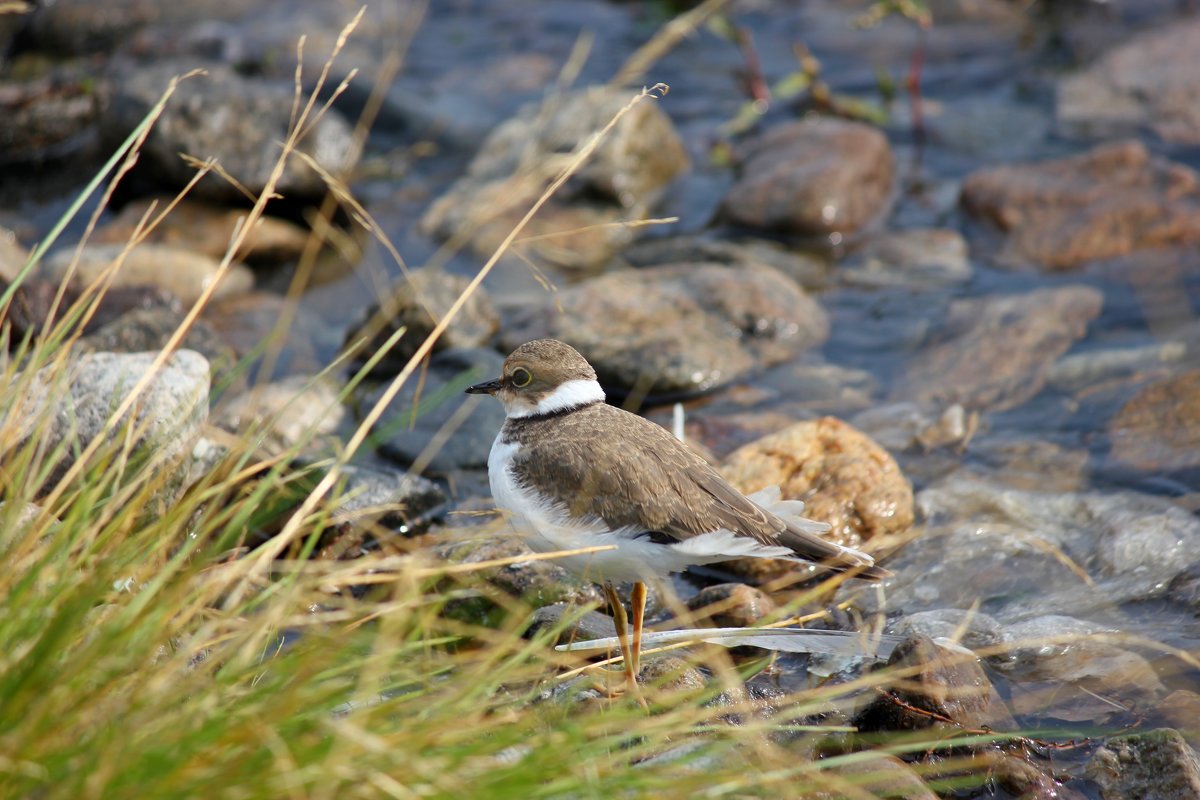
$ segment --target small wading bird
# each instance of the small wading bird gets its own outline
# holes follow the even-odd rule
[[[790,559],[872,580],[890,575],[864,553],[835,544],[818,536],[830,526],[798,516],[804,504],[797,502],[756,502],[729,485],[706,461],[660,426],[608,404],[593,368],[577,350],[557,340],[543,339],[521,345],[505,360],[501,377],[469,387],[467,393],[493,395],[503,404],[507,417],[490,451],[488,466],[493,498],[534,550],[547,553],[610,545],[615,549],[563,557],[556,562],[587,578],[601,581],[611,608],[624,663],[626,683],[636,692],[647,582],[693,566],[745,557]],[[631,642],[624,608],[612,582],[633,581]]]

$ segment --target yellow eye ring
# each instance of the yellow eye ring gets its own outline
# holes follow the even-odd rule
[[[533,378],[530,372],[523,368],[517,368],[512,373],[510,377],[511,384],[517,388],[523,388],[527,386],[531,383]]]

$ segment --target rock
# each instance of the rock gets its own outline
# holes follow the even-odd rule
[[[467,573],[470,580],[482,579],[508,594],[536,608],[563,602],[576,605],[589,604],[599,605],[604,602],[601,591],[591,583],[582,581],[551,560],[517,561],[502,567],[483,568]],[[531,553],[519,535],[493,532],[485,537],[449,542],[435,546],[432,551],[435,557],[453,564],[474,564],[512,558]],[[476,617],[481,614],[477,609],[471,616]],[[490,610],[485,608],[483,614],[489,614]]]
[[[347,465],[342,468],[343,479],[332,498],[334,510],[330,522],[332,536],[318,553],[318,557],[356,557],[364,552],[365,547],[391,549],[390,537],[381,534],[387,532],[403,536],[411,536],[422,531],[446,502],[446,495],[437,484],[420,476],[373,467]]]
[[[1120,464],[1147,472],[1161,472],[1200,465],[1200,371],[1193,370],[1152,383],[1141,390],[1109,421],[1107,428],[1112,444],[1111,458]]]
[[[140,394],[132,414],[127,413],[107,436],[108,444],[123,447],[128,424],[134,433],[130,459],[164,477],[155,497],[158,504],[169,503],[186,484],[188,459],[208,412],[209,365],[202,355],[189,350],[181,350],[172,355]],[[62,445],[68,453],[80,451],[104,431],[108,418],[146,374],[158,353],[90,353],[76,358],[64,372],[51,367],[40,371],[31,390],[29,417],[33,421],[46,403],[51,404],[51,420],[45,435],[46,453]],[[62,459],[43,485],[51,488],[66,473],[73,459]]]
[[[1200,696],[1197,692],[1184,689],[1180,689],[1173,692],[1160,702],[1155,711],[1160,716],[1172,727],[1178,729],[1194,749],[1200,742],[1200,730],[1195,722],[1200,719]]]
[[[742,584],[727,583],[706,587],[687,601],[687,607],[697,614],[697,619],[713,627],[752,627],[774,614],[779,608],[769,595],[755,588]]]
[[[1190,565],[1174,577],[1168,587],[1168,592],[1167,596],[1170,601],[1195,612],[1200,612],[1200,560]]]
[[[368,310],[363,320],[348,331],[346,337],[347,347],[365,338],[366,343],[353,348],[360,359],[364,361],[373,355],[397,329],[402,327],[407,330],[375,367],[374,373],[398,373],[470,284],[467,279],[440,271],[424,269],[414,271],[394,284],[388,297]],[[434,345],[434,352],[450,348],[484,347],[499,327],[499,317],[485,290],[479,286],[469,297],[452,322]]]
[[[1169,142],[1194,146],[1200,143],[1200,49],[1200,21],[1185,18],[1158,29],[1144,32],[1108,52],[1083,71],[1065,78],[1058,87],[1057,114],[1060,125],[1072,133],[1091,137],[1135,134],[1147,128]]]
[[[844,263],[839,267],[838,274],[844,282],[854,285],[873,287],[894,287],[943,286],[965,283],[971,279],[973,272],[969,259],[967,242],[957,231],[946,229],[911,229],[884,233],[869,239]]]
[[[683,235],[642,240],[625,249],[620,256],[627,262],[638,267],[645,267],[676,263],[712,263],[735,267],[742,267],[759,264],[774,268],[788,276],[807,289],[824,287],[828,282],[829,265],[818,257],[765,240],[749,239],[732,241],[701,236]]]
[[[15,291],[5,321],[11,324],[14,342],[30,334],[35,340],[40,337],[53,307],[60,309],[55,319],[61,319],[66,310],[76,303],[84,294],[77,284],[70,282],[62,292],[62,299],[58,301],[60,286],[58,282],[32,277],[22,282]],[[143,310],[163,309],[173,313],[179,310],[179,301],[175,296],[161,289],[143,286],[119,287],[109,289],[84,327],[84,334],[96,331],[128,314]],[[0,294],[8,288],[8,284],[0,281]],[[94,298],[93,292],[88,298]]]
[[[1200,796],[1200,760],[1178,731],[1171,729],[1157,729],[1109,739],[1103,747],[1096,751],[1084,769],[1085,776],[1099,784],[1103,800],[1123,800],[1128,797],[1143,800],[1176,800]]]
[[[955,732],[962,728],[975,729],[987,726],[995,730],[1011,729],[1016,726],[977,660],[969,651],[951,650],[934,644],[930,639],[917,635],[906,640],[894,650],[886,666],[906,672],[896,685],[884,685],[879,695],[855,716],[854,723],[861,732],[891,732],[946,728]]]
[[[75,67],[54,67],[50,74],[21,80],[0,80],[0,142],[5,143],[0,153],[0,168],[26,164],[35,169],[48,161],[82,156],[96,145],[97,139],[95,124],[100,111],[100,97],[106,88],[102,79]]]
[[[1011,638],[1002,625],[987,614],[957,609],[945,608],[907,615],[889,624],[886,632],[903,636],[921,635],[935,640],[944,639],[957,642],[971,650],[995,649],[1009,642]],[[1006,654],[998,654],[1001,659],[1007,658]]]
[[[493,131],[472,162],[466,175],[428,209],[420,224],[421,231],[440,239],[469,238],[476,252],[491,254],[570,159],[570,153],[603,127],[631,100],[627,90],[594,87],[545,100],[540,107],[529,106]],[[633,229],[621,223],[642,221],[674,177],[687,168],[687,155],[673,126],[655,102],[645,98],[625,114],[571,181],[536,215],[521,235],[529,240],[519,245],[521,251],[559,266],[584,268],[602,265],[633,239]]]
[[[1010,625],[1007,629],[1010,645],[1008,662],[993,662],[1015,678],[1010,687],[1012,707],[1015,713],[1062,721],[1117,724],[1126,719],[1127,707],[1144,708],[1153,705],[1166,691],[1153,666],[1142,655],[1112,645],[1105,637],[1120,634],[1103,626],[1063,615],[1047,615]],[[1114,706],[1107,698],[1119,697],[1126,706]]]
[[[145,169],[160,186],[180,189],[192,178],[196,169],[181,158],[180,152],[201,160],[213,158],[252,195],[262,193],[282,152],[280,145],[288,136],[294,91],[291,83],[275,83],[243,77],[224,64],[197,64],[194,60],[165,61],[122,71],[114,76],[115,93],[100,122],[106,142],[123,141],[159,99],[172,78],[201,66],[209,73],[182,82],[140,150]],[[299,146],[334,177],[345,177],[361,156],[350,127],[334,110],[317,120]],[[300,158],[292,156],[275,187],[276,192],[292,200],[320,197],[327,190],[323,178]],[[191,197],[233,202],[245,201],[244,195],[220,177],[208,175],[192,188]]]
[[[887,211],[893,186],[893,157],[886,138],[879,130],[861,123],[827,118],[816,118],[778,125],[748,144],[742,153],[741,176],[722,201],[721,215],[732,223],[756,229],[806,235],[850,234],[864,227]]]
[[[1096,385],[1110,382],[1135,383],[1149,370],[1165,368],[1184,359],[1188,353],[1188,346],[1184,342],[1170,341],[1146,346],[1098,350],[1065,356],[1057,361],[1047,373],[1047,382],[1050,387],[1065,393],[1078,393]]]
[[[158,306],[149,308],[133,308],[82,339],[79,344],[95,352],[109,352],[130,353],[162,350],[184,319],[183,312],[168,306]],[[238,355],[223,342],[213,329],[202,320],[195,320],[179,346],[198,352],[208,360],[213,377],[226,377],[236,365]]]
[[[694,696],[707,689],[707,681],[702,673],[686,660],[677,656],[667,655],[662,657],[644,660],[638,675],[638,681],[656,701],[668,697],[677,702],[683,696]]]
[[[558,634],[548,643],[552,646],[572,641],[584,641],[612,637],[616,637],[615,626],[612,618],[597,611],[588,611],[581,613],[582,609],[567,603],[558,603],[538,608],[534,613],[529,627],[524,634],[526,638],[533,638],[542,633],[558,629]]]
[[[325,380],[316,376],[294,375],[275,382],[259,385],[222,403],[214,416],[214,423],[226,430],[252,434],[267,455],[277,455],[297,447],[301,448],[316,438],[336,431],[346,412],[339,401],[337,389]]]
[[[114,285],[126,287],[137,286],[155,286],[176,295],[183,304],[191,306],[216,278],[220,264],[215,259],[172,246],[142,244],[129,251],[116,274]],[[79,283],[90,286],[122,255],[124,245],[86,245],[81,252],[74,276]],[[220,297],[249,291],[253,287],[254,277],[244,265],[232,264],[222,277],[213,297]],[[75,258],[74,248],[59,250],[41,263],[41,275],[52,281],[60,281],[65,278]]]
[[[146,243],[168,245],[219,260],[223,258],[236,230],[243,224],[247,214],[246,209],[224,208],[184,197],[153,229],[144,232]],[[307,243],[309,232],[299,226],[280,218],[262,215],[253,227],[236,257],[242,261],[265,264],[274,264],[298,259]],[[91,243],[122,245],[131,239],[144,219],[152,221],[167,208],[174,198],[169,196],[132,200],[116,216],[95,230]]]
[[[463,391],[467,386],[500,375],[503,358],[493,351],[476,349],[444,350],[432,356],[422,381],[415,374],[388,407],[376,428],[381,442],[379,449],[382,455],[404,466],[421,463],[430,474],[444,474],[455,469],[480,469],[486,466],[492,442],[505,417],[501,405],[492,399],[465,395]],[[362,414],[372,408],[386,387],[381,385],[368,391],[364,400],[358,404]]]
[[[1050,764],[1044,767],[1034,762],[1032,754],[1020,756],[1003,755],[993,760],[989,759],[989,771],[996,783],[1011,796],[1026,800],[1086,800],[1085,795],[1059,782],[1050,772]]]
[[[1071,269],[1089,262],[1154,248],[1200,243],[1200,181],[1193,169],[1149,154],[1141,142],[1127,141],[1102,145],[1084,154],[1040,163],[985,168],[972,173],[963,182],[961,202],[969,213],[996,226],[1006,237],[996,257],[999,262],[1018,266],[1032,264],[1051,270]]]
[[[1164,498],[1125,491],[1060,492],[1014,489],[959,472],[921,491],[915,499],[919,517],[924,520],[925,531],[890,558],[888,565],[897,575],[888,581],[888,610],[907,613],[934,608],[969,607],[978,601],[982,610],[1004,623],[1051,614],[1091,615],[1130,602],[1163,597],[1173,577],[1185,570],[1200,547],[1200,520]]]
[[[571,343],[593,364],[605,386],[654,395],[674,395],[704,391],[737,380],[752,370],[784,361],[826,339],[829,323],[821,307],[798,286],[776,270],[764,266],[737,269],[711,264],[676,264],[639,270],[619,270],[590,279],[550,296],[542,306],[520,308],[502,331],[502,342],[509,350],[528,340],[552,336]]]
[[[29,253],[18,241],[15,233],[7,228],[0,226],[0,279],[7,283],[14,281],[19,273],[24,267],[28,259]]]
[[[895,756],[864,751],[861,759],[821,771],[828,772],[828,782],[834,786],[850,785],[865,797],[886,797],[895,800],[937,800],[938,796],[927,787],[914,769]],[[837,800],[848,796],[842,788],[826,791],[818,789],[805,792],[805,796],[817,800]]]
[[[1068,286],[1014,295],[997,295],[955,301],[950,305],[941,329],[930,344],[918,352],[891,394],[893,400],[913,400],[921,404],[945,405],[958,402],[969,409],[1007,410],[1027,401],[1041,390],[1052,363],[1086,333],[1088,323],[1098,315],[1104,298],[1095,288],[1082,286]]]
[[[836,418],[828,417],[800,423],[740,448],[726,459],[721,472],[743,493],[752,493],[771,486],[779,486],[784,499],[805,501],[805,516],[832,525],[828,537],[855,548],[873,537],[906,531],[913,522],[912,489],[892,457],[865,435]],[[739,573],[752,575],[759,580],[796,571],[796,563],[771,559],[743,559],[732,563]]]

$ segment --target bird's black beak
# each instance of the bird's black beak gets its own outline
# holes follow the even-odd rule
[[[465,392],[469,394],[483,394],[494,395],[501,387],[501,383],[500,379],[494,379],[468,387]]]

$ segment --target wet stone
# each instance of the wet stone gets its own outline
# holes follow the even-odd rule
[[[769,267],[732,268],[713,264],[682,264],[634,270],[619,270],[581,282],[548,298],[542,306],[519,308],[502,329],[502,342],[509,350],[530,339],[549,337],[568,341],[593,364],[603,385],[632,392],[667,396],[701,392],[740,379],[752,370],[782,362],[822,342],[828,334],[828,320],[820,306],[789,278]]]
[[[1144,346],[1098,350],[1065,356],[1057,361],[1047,373],[1047,384],[1060,392],[1078,393],[1097,385],[1118,382],[1129,384],[1140,380],[1148,371],[1170,369],[1170,365],[1180,362],[1188,355],[1188,345],[1177,340]]]
[[[1112,445],[1111,458],[1118,463],[1140,470],[1155,472],[1200,466],[1200,371],[1193,370],[1155,382],[1139,391],[1108,423],[1108,432]]]
[[[982,610],[1003,622],[1054,614],[1086,616],[1129,602],[1163,597],[1171,580],[1191,564],[1200,545],[1200,520],[1164,498],[1126,491],[1048,492],[1013,489],[970,474],[954,474],[921,491],[915,501],[926,528],[921,536],[900,549],[887,564],[897,575],[888,581],[888,609],[908,613],[935,608],[968,607],[979,601]]]
[[[564,603],[557,603],[536,609],[525,635],[529,639],[545,631],[561,628],[556,638],[550,643],[555,646],[571,641],[582,641],[614,637],[616,633],[613,618],[598,611],[588,611],[581,614],[579,607]]]
[[[272,378],[295,374],[310,374],[321,371],[327,364],[338,343],[326,324],[296,303],[274,293],[263,291],[253,291],[214,300],[203,310],[201,318],[242,358],[255,354],[261,358],[261,349],[265,341],[280,342],[267,347],[267,354],[278,353]],[[281,318],[290,320],[285,339],[275,339]]]
[[[869,757],[828,771],[846,781],[868,796],[888,797],[894,800],[937,800],[937,795],[927,787],[913,768],[896,756],[881,754],[873,754]],[[826,792],[819,789],[805,795],[816,800],[839,800],[845,796],[841,790]]]
[[[148,66],[121,69],[113,76],[116,91],[100,122],[105,140],[119,144],[154,106],[172,78],[202,66],[210,74],[194,77],[181,83],[141,149],[142,169],[160,185],[180,189],[193,177],[195,169],[178,156],[181,152],[202,160],[212,157],[247,190],[256,196],[263,191],[282,152],[279,143],[287,138],[294,91],[291,82],[271,82],[243,77],[223,64],[167,60]],[[345,177],[357,162],[360,154],[349,125],[333,110],[317,120],[299,146],[334,177]],[[292,157],[275,187],[277,192],[291,199],[309,199],[325,194],[325,181],[303,159]],[[244,201],[244,195],[220,177],[209,174],[191,190],[191,197],[233,202]]]
[[[1135,134],[1147,127],[1167,142],[1192,145],[1200,143],[1200,22],[1184,18],[1160,29],[1145,32],[1106,53],[1083,71],[1065,78],[1058,87],[1057,116],[1060,124],[1071,133],[1094,137]]]
[[[1178,731],[1171,729],[1158,729],[1109,739],[1093,756],[1086,766],[1084,775],[1099,784],[1103,800],[1123,800],[1127,798],[1143,798],[1147,800],[1173,800],[1200,796],[1200,759]]]
[[[912,488],[891,456],[868,437],[837,418],[828,417],[800,423],[740,448],[726,459],[721,472],[742,492],[750,493],[778,485],[784,499],[805,501],[804,516],[833,526],[827,535],[840,543],[855,547],[876,536],[902,532],[911,526],[913,519]],[[759,580],[789,573],[797,567],[792,562],[769,559],[744,559],[731,563],[740,574],[752,575]]]
[[[202,19],[238,17],[245,13],[241,8],[216,0],[191,0],[185,3],[164,3],[159,0],[107,0],[102,5],[86,0],[56,0],[52,3],[38,4],[30,21],[29,36],[39,46],[60,53],[84,54],[106,52],[113,50],[144,26],[159,22],[188,23],[194,24]]]
[[[998,295],[952,302],[941,327],[915,356],[891,394],[893,400],[912,400],[920,404],[940,406],[958,402],[969,409],[1007,410],[1026,402],[1043,388],[1048,371],[1055,360],[1086,334],[1088,323],[1098,315],[1104,298],[1098,290],[1084,286],[1067,286],[1014,295]]]
[[[192,305],[210,284],[216,280],[220,262],[213,258],[173,246],[141,244],[127,253],[117,272],[114,285],[127,287],[138,286],[158,287],[176,296],[185,305]],[[84,285],[93,284],[121,255],[125,245],[89,245],[81,251],[74,276],[75,280]],[[254,285],[254,277],[245,266],[234,263],[225,273],[212,296],[222,297],[249,291]],[[74,247],[57,251],[42,263],[40,274],[52,281],[63,280],[75,259]]]
[[[422,381],[415,373],[388,406],[376,428],[380,438],[379,453],[404,467],[422,463],[427,474],[443,474],[456,469],[485,467],[492,443],[504,420],[503,407],[493,399],[464,393],[465,387],[496,377],[501,373],[504,358],[490,349],[451,349],[432,355]],[[372,408],[387,387],[380,385],[366,390],[364,397],[356,402],[356,415],[360,418]]]
[[[1067,270],[1091,261],[1125,255],[1139,250],[1200,243],[1200,180],[1192,169],[1150,154],[1141,142],[1128,141],[1102,145],[1084,154],[1042,163],[984,168],[966,177],[960,201],[970,214],[991,224],[1006,236],[995,260],[1017,266],[1034,264],[1048,270]]]
[[[882,233],[869,239],[838,267],[838,274],[842,281],[855,285],[873,287],[888,287],[941,286],[961,284],[971,279],[973,272],[969,259],[967,242],[957,231],[946,229],[915,229]]]
[[[381,528],[403,536],[410,536],[422,531],[447,501],[445,494],[437,484],[420,476],[374,467],[348,465],[342,468],[343,481],[337,495],[336,509],[332,515],[331,524],[335,531],[344,536],[354,531],[369,530],[377,533]]]
[[[470,284],[467,279],[439,271],[423,269],[412,272],[407,278],[400,278],[392,287],[388,296],[368,310],[363,320],[348,331],[346,337],[347,346],[365,338],[366,343],[355,348],[359,359],[364,361],[372,356],[397,329],[405,328],[405,332],[377,365],[374,372],[378,374],[395,374],[403,367]],[[469,297],[434,346],[435,351],[456,348],[480,347],[486,344],[499,327],[499,316],[485,290],[479,286]]]
[[[723,200],[720,215],[729,222],[751,228],[805,235],[849,234],[862,228],[887,211],[892,191],[893,157],[886,138],[879,130],[861,123],[827,118],[818,118],[778,125],[747,144],[740,154],[742,163],[741,176]]]
[[[170,245],[219,260],[223,258],[236,230],[243,224],[247,215],[247,209],[227,208],[184,198],[151,230],[142,232],[147,243]],[[239,260],[260,264],[274,264],[298,259],[307,242],[308,232],[295,224],[279,218],[264,215],[254,224],[237,256]],[[91,241],[96,244],[123,244],[131,239],[144,219],[154,221],[175,198],[163,196],[131,201],[116,216],[97,228]]]
[[[687,607],[697,615],[697,619],[713,627],[753,627],[778,611],[778,606],[770,596],[758,589],[743,584],[729,583],[706,587],[687,601]]]
[[[920,730],[947,727],[957,732],[961,728],[976,729],[986,725],[1000,730],[1013,728],[1013,721],[976,658],[969,651],[953,650],[935,644],[929,639],[919,635],[908,639],[897,647],[888,661],[888,667],[903,669],[920,668],[916,673],[902,678],[900,685],[888,686],[854,718],[854,723],[862,732]]]
[[[933,639],[944,639],[958,642],[970,650],[990,649],[1005,644],[1011,638],[1001,624],[986,614],[957,609],[946,608],[911,614],[892,622],[886,632],[906,636],[920,635]],[[1008,657],[1000,653],[999,657],[1002,661]]]

